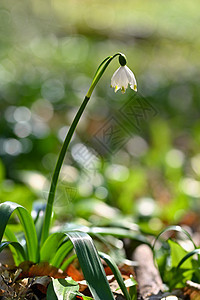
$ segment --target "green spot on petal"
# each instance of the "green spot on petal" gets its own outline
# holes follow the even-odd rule
[[[124,93],[125,93],[126,90],[123,85],[121,89],[123,94]]]

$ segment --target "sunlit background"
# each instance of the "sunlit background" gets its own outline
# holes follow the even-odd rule
[[[113,61],[95,90],[70,146],[61,175],[55,205],[55,215],[58,222],[78,220],[86,224],[105,225],[122,221],[130,226],[134,222],[138,223],[145,232],[157,232],[167,224],[183,223],[189,226],[199,226],[198,220],[200,189],[200,88],[200,58],[199,54],[200,38],[200,21],[199,1],[114,1],[48,0],[10,1],[2,0],[0,6],[0,194],[0,201],[15,201],[30,209],[35,201],[46,201],[49,184],[59,151],[70,124],[90,85],[97,67],[104,58],[119,51],[126,54],[129,66],[135,74],[138,84],[138,93],[128,89],[125,95],[110,88],[110,78],[119,65],[117,60]],[[102,131],[110,132],[111,125],[116,129],[118,141],[113,142],[111,134],[105,143]]]

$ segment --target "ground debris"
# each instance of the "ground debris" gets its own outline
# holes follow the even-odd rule
[[[0,299],[4,300],[5,298],[6,300],[13,299],[24,300],[39,299],[45,299],[46,295],[47,287],[51,280],[51,278],[47,276],[45,276],[37,278],[26,278],[18,280],[15,282],[8,283],[4,282],[4,275],[1,274],[0,277]]]
[[[16,266],[0,265],[0,300],[8,300],[12,299],[25,300],[32,300],[30,299],[39,300],[45,300],[48,286],[52,279],[50,278],[65,278],[70,275],[74,280],[78,282],[79,286],[79,291],[86,296],[92,297],[87,283],[84,279],[82,272],[80,271],[72,264],[67,268],[66,273],[46,263],[33,264],[33,263],[27,261],[20,264],[17,268]],[[118,300],[125,300],[121,290],[110,268],[106,266],[105,270],[110,287],[114,295],[114,298]],[[119,268],[121,272],[123,279],[126,280],[131,277],[130,275],[135,277],[134,271],[132,267],[125,264],[122,264]]]
[[[200,300],[200,284],[198,284],[194,282],[188,280],[186,283],[186,287],[184,289],[184,295],[187,295],[188,296],[190,300]]]
[[[51,280],[51,276],[40,276],[24,277],[24,270],[20,267],[9,267],[6,265],[0,265],[0,299],[5,300],[15,299],[22,300],[40,299],[41,300],[45,299],[46,297],[47,288]]]

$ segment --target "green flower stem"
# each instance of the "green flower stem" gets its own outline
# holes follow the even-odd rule
[[[53,175],[50,188],[47,204],[45,214],[43,226],[42,231],[41,241],[41,245],[42,245],[48,236],[49,232],[50,225],[52,213],[53,204],[55,196],[56,189],[59,175],[63,162],[65,155],[72,137],[77,125],[84,110],[90,98],[86,96],[77,113],[69,130],[65,139],[59,155]]]
[[[42,231],[41,241],[41,245],[44,243],[47,238],[49,234],[49,231],[51,220],[53,205],[58,180],[60,172],[65,156],[67,150],[72,137],[78,123],[91,96],[94,89],[106,69],[112,60],[117,56],[121,56],[124,55],[120,53],[116,53],[115,55],[107,57],[99,66],[95,74],[91,85],[86,96],[85,97],[73,121],[67,134],[60,152],[56,165],[53,175],[50,188],[44,219]]]

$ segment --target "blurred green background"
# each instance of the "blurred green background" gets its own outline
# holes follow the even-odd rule
[[[200,210],[200,155],[199,151],[200,133],[200,58],[199,54],[200,38],[200,22],[199,1],[155,1],[142,1],[42,0],[26,1],[2,0],[0,6],[0,195],[0,201],[16,201],[30,209],[35,201],[46,201],[49,183],[62,142],[73,117],[88,89],[99,63],[106,57],[120,51],[127,56],[129,66],[135,74],[138,84],[138,94],[129,89],[123,96],[119,91],[116,95],[110,85],[110,78],[119,65],[117,60],[113,61],[100,81],[82,118],[72,142],[63,167],[56,197],[55,208],[57,222],[70,221],[78,218],[97,225],[116,223],[122,220],[128,224],[136,221],[146,232],[157,232],[167,224],[183,223],[196,229],[199,225],[198,217]],[[115,129],[117,133],[118,143],[112,141],[111,128]],[[106,141],[102,135],[105,128],[110,134]]]

